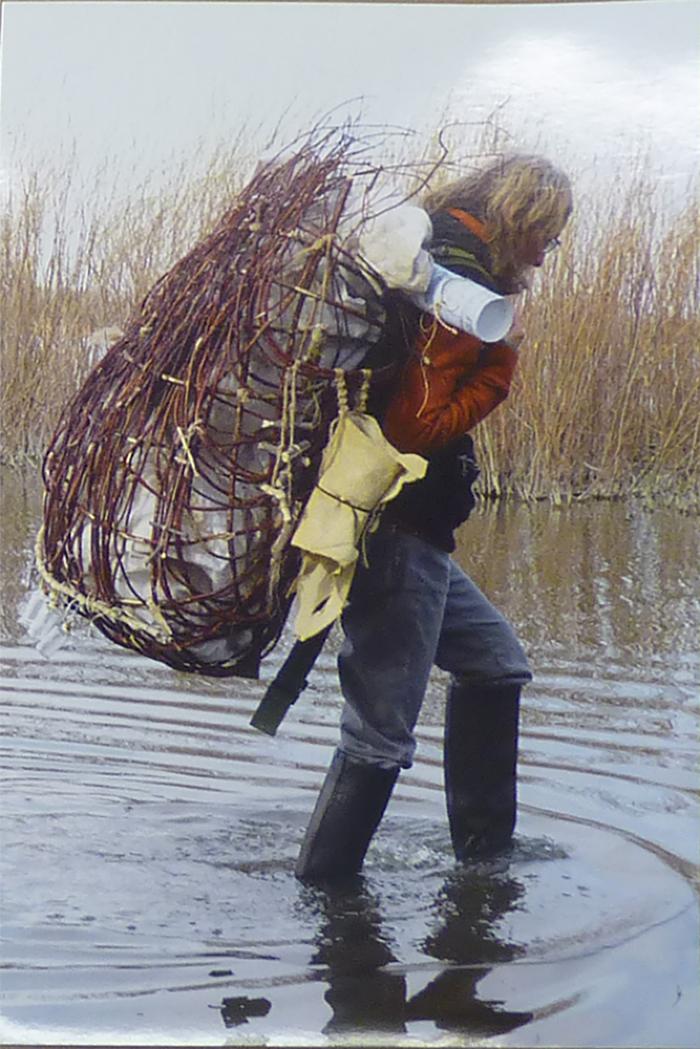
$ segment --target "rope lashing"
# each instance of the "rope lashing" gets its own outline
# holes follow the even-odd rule
[[[351,188],[372,186],[381,172],[367,164],[364,145],[344,129],[318,128],[273,161],[261,164],[215,227],[155,284],[66,409],[44,459],[45,503],[36,559],[43,586],[54,602],[90,618],[109,639],[183,670],[230,675],[271,651],[282,631],[300,558],[289,542],[314,485],[333,421],[351,409],[366,411],[372,373],[360,370],[364,354],[383,335],[387,306],[345,244],[363,220],[362,208],[347,216]]]

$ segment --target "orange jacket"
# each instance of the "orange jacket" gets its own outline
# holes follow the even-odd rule
[[[428,314],[422,314],[420,321],[420,330],[414,351],[402,371],[397,386],[384,411],[381,425],[387,439],[401,451],[427,454],[445,447],[468,432],[507,397],[517,361],[517,352],[504,342],[484,344],[474,336],[447,327]],[[450,213],[481,239],[487,240],[483,225],[467,213],[454,209]]]
[[[424,315],[420,321],[427,324],[427,329],[420,332],[415,350],[403,370],[396,388],[384,412],[382,427],[387,439],[402,452],[428,453],[445,447],[469,431],[507,397],[517,361],[517,352],[503,342],[486,346],[470,334],[452,332],[435,320]]]

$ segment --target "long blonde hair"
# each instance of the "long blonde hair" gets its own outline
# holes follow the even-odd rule
[[[518,260],[518,248],[529,234],[537,230],[547,241],[560,234],[572,210],[572,191],[568,177],[542,156],[511,154],[499,157],[481,169],[446,184],[427,194],[422,203],[430,215],[449,208],[461,208],[483,222],[486,228],[494,276],[516,286],[521,284],[520,264]]]

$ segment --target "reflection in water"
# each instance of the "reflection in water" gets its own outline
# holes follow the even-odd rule
[[[353,1031],[375,1031],[400,1033],[405,1031],[406,980],[404,975],[384,971],[384,966],[397,960],[382,932],[382,922],[377,901],[366,888],[363,877],[359,875],[340,885],[325,890],[306,887],[302,890],[304,902],[315,912],[319,925],[315,940],[317,947],[310,964],[326,966],[328,989],[323,996],[333,1011],[333,1016],[323,1029],[323,1033],[339,1033]]]
[[[359,1031],[405,1033],[408,1021],[431,1020],[440,1029],[480,1035],[506,1033],[532,1020],[532,1012],[510,1011],[500,1002],[480,999],[477,986],[491,968],[491,964],[507,962],[524,951],[500,936],[495,926],[523,895],[521,883],[484,865],[460,868],[447,878],[435,902],[436,927],[422,944],[426,955],[450,963],[420,991],[408,998],[405,974],[385,968],[397,961],[383,929],[379,902],[367,888],[362,875],[340,886],[322,889],[304,888],[306,905],[316,913],[319,925],[315,939],[317,947],[310,963],[325,966],[328,989],[324,996],[334,1015],[323,1029],[326,1034]]]
[[[497,861],[485,862],[456,868],[445,881],[438,896],[435,907],[437,919],[436,927],[424,941],[426,953],[441,960],[462,964],[472,964],[478,961],[493,963],[509,960],[522,953],[522,948],[511,944],[497,928],[499,921],[515,907],[524,894],[522,883],[498,868]]]
[[[41,504],[41,490],[38,474],[28,471],[13,471],[5,467],[0,467],[0,626],[3,637],[18,639],[17,619],[19,608],[33,576],[34,537],[38,528]]]
[[[700,668],[700,531],[694,518],[611,503],[557,509],[550,506],[483,508],[462,532],[460,556],[468,570],[515,624],[532,658],[536,676],[524,699],[518,838],[505,866],[453,868],[441,780],[445,681],[436,673],[421,716],[416,764],[402,776],[360,882],[331,894],[298,886],[292,866],[337,734],[338,692],[332,637],[303,696],[274,740],[249,727],[264,684],[188,677],[80,631],[52,663],[30,648],[17,617],[30,583],[40,496],[36,477],[5,473],[0,538],[0,706],[7,785],[0,813],[3,959],[1,1041],[12,1044],[221,1044],[223,1020],[228,1044],[312,1044],[366,1042],[395,1045],[443,1039],[460,1046],[497,1036],[500,1045],[578,1045],[582,1029],[591,1045],[696,1046],[700,1011],[697,975],[698,909],[693,889],[698,821],[698,672]],[[283,655],[288,638],[262,667],[269,680]]]
[[[221,1007],[222,1020],[227,1028],[234,1027],[247,1023],[249,1018],[266,1016],[271,1008],[271,1002],[265,998],[258,998],[254,999],[247,996],[224,997]]]
[[[700,531],[697,518],[663,508],[650,510],[625,502],[590,502],[568,507],[555,507],[545,503],[529,505],[481,505],[459,533],[458,559],[499,608],[504,608],[533,654],[555,651],[604,654],[609,658],[661,656],[691,652],[697,660],[700,617]],[[18,639],[17,614],[32,573],[34,535],[38,524],[41,499],[38,474],[0,468],[3,525],[0,531],[0,623],[4,637]]]
[[[523,947],[511,943],[497,931],[497,923],[515,907],[525,892],[519,881],[485,863],[459,868],[446,879],[436,902],[437,925],[423,943],[425,953],[440,960],[455,963],[454,967],[446,968],[408,1002],[408,1016],[412,1019],[432,1019],[440,1029],[486,1035],[505,1034],[532,1020],[532,1012],[510,1011],[500,1002],[480,1000],[476,987],[491,968],[478,962],[503,963],[525,953]]]
[[[604,653],[607,657],[660,655],[689,651],[697,654],[700,613],[700,530],[697,518],[662,508],[649,511],[634,503],[596,502],[560,508],[547,504],[482,506],[461,531],[457,557],[497,606],[507,610],[532,652],[557,650]]]

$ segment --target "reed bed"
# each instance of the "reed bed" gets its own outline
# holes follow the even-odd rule
[[[94,334],[122,328],[155,281],[212,227],[245,181],[254,162],[239,143],[230,148],[213,152],[201,173],[193,174],[184,160],[172,163],[165,177],[147,178],[126,196],[120,191],[118,167],[107,161],[89,186],[78,185],[70,158],[55,166],[24,170],[0,220],[0,367],[3,379],[0,391],[0,461],[9,465],[39,462],[62,410],[84,380],[94,360],[91,351]]]
[[[558,255],[548,260],[523,304],[527,336],[511,398],[475,432],[482,466],[481,491],[485,496],[551,500],[556,503],[591,498],[617,498],[631,495],[688,509],[700,507],[700,214],[694,205],[675,217],[671,228],[663,232],[644,186],[637,185],[604,215],[591,213],[573,221]]]
[[[523,303],[527,337],[511,397],[475,433],[482,471],[479,487],[483,498],[548,499],[554,502],[634,496],[687,509],[700,509],[700,220],[695,200],[665,228],[653,205],[653,188],[641,176],[601,208],[580,200],[560,251],[549,258]],[[0,396],[0,458],[6,463],[38,462],[64,405],[88,373],[90,333],[108,326],[121,327],[156,279],[212,226],[252,170],[251,152],[240,141],[233,149],[216,153],[198,177],[188,174],[187,164],[174,165],[169,180],[147,181],[125,198],[110,180],[108,164],[89,190],[77,195],[71,165],[27,172],[5,211],[0,228],[0,345],[2,376]]]

